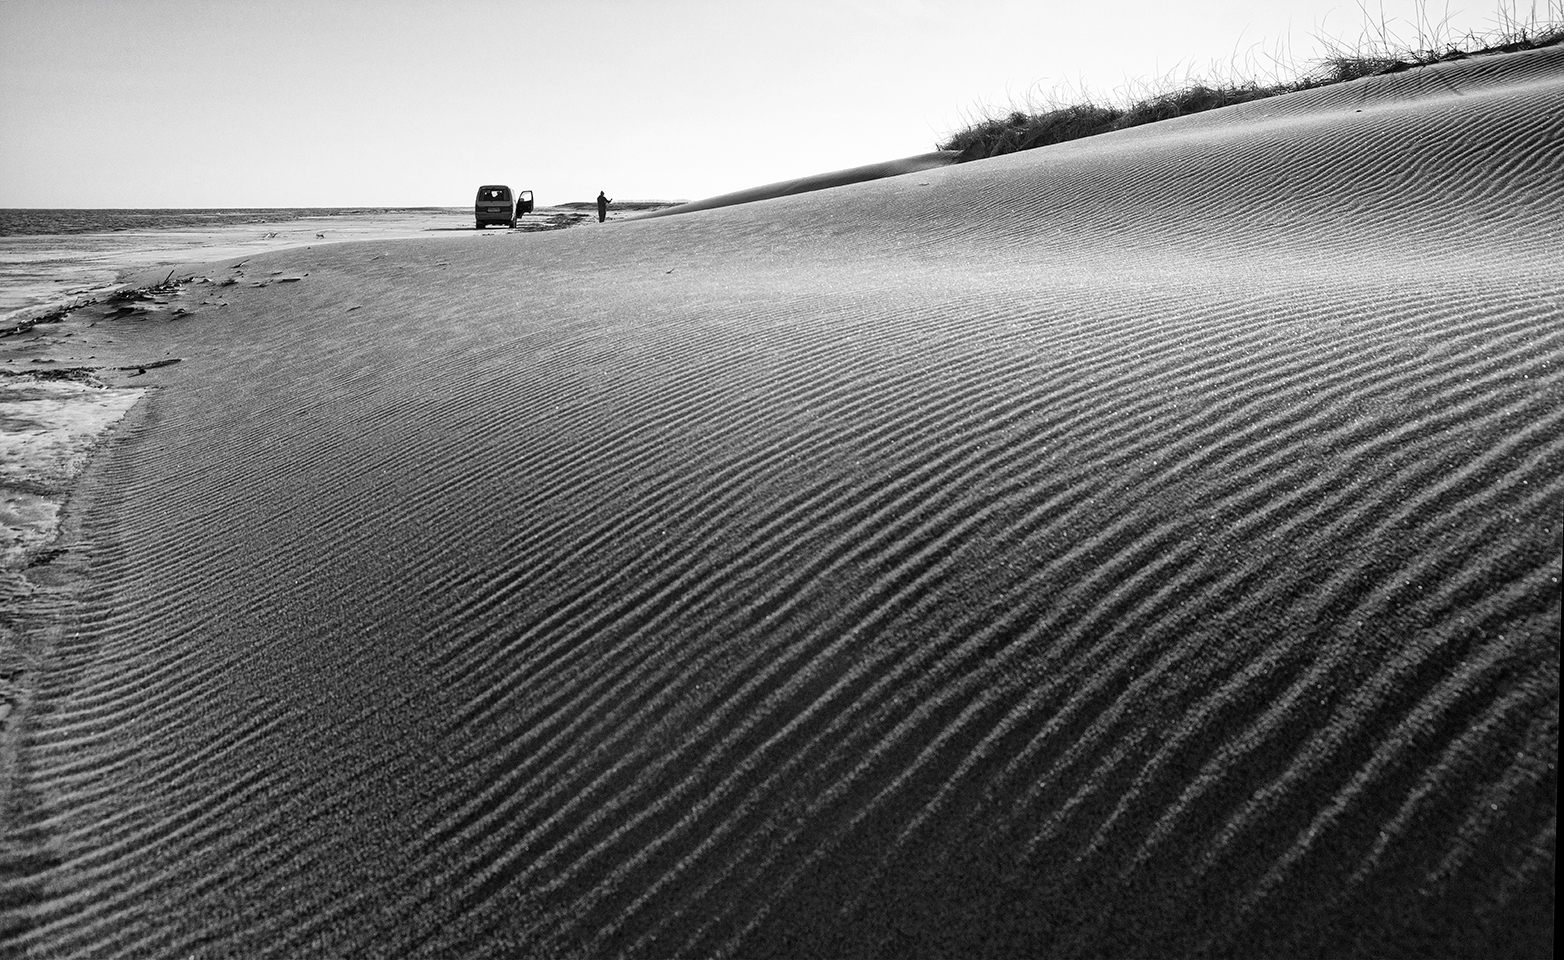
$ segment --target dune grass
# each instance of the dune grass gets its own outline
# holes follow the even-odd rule
[[[1371,76],[1394,73],[1434,63],[1496,53],[1538,48],[1564,43],[1564,0],[1547,0],[1547,12],[1540,14],[1535,3],[1522,15],[1515,0],[1501,4],[1494,18],[1496,27],[1492,32],[1451,37],[1442,21],[1426,16],[1426,6],[1420,6],[1412,39],[1404,39],[1382,15],[1376,19],[1360,1],[1366,24],[1361,38],[1353,44],[1321,39],[1325,52],[1306,69],[1271,70],[1269,78],[1231,76],[1215,79],[1187,78],[1176,87],[1119,102],[1102,101],[1088,95],[1068,104],[1054,100],[1041,108],[1015,109],[1005,115],[980,119],[936,144],[938,149],[960,151],[962,161],[985,158],[1087,137],[1171,118]]]

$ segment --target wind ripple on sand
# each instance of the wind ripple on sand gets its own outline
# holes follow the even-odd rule
[[[1564,55],[1545,51],[1442,65],[1034,152],[761,204],[482,245],[396,244],[375,257],[351,244],[309,254],[309,279],[283,291],[246,289],[200,319],[202,345],[129,420],[78,494],[87,609],[35,692],[4,855],[5,934],[18,954],[705,955],[1029,952],[1071,954],[1532,952],[1551,944],[1564,475],[1563,284]]]

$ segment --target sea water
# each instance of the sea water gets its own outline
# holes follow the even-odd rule
[[[0,209],[0,327],[9,319],[108,291],[127,272],[155,267],[222,259],[260,250],[342,240],[412,236],[434,230],[471,229],[471,208],[303,208],[165,209]]]

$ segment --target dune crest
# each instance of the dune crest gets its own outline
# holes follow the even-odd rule
[[[489,243],[405,241],[264,254],[249,266],[302,280],[228,289],[225,309],[118,331],[148,356],[177,355],[84,475],[70,509],[81,609],[58,632],[22,726],[0,857],[1,929],[9,955],[846,955],[1535,954],[1552,946],[1564,461],[1564,52],[1558,48],[1437,65],[1009,156],[680,216]]]
[[[955,151],[935,151],[926,154],[786,180],[680,204],[637,216],[632,219],[647,219],[778,198],[935,169],[955,163],[959,154]]]

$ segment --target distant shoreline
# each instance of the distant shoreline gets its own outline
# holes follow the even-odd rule
[[[26,207],[0,208],[0,237],[64,235],[200,226],[255,225],[350,217],[418,214],[470,215],[471,205],[431,206],[258,207],[74,208]],[[666,208],[689,202],[685,200],[627,200],[614,202],[613,208],[640,211]],[[540,205],[537,209],[595,209],[595,200]]]
[[[491,236],[564,229],[586,221],[586,210],[595,210],[595,202],[541,206],[521,220],[515,230],[474,231],[471,207],[109,208],[102,209],[0,208],[0,328],[113,289],[129,273],[194,262],[214,261],[270,250],[346,241],[392,239],[463,233]],[[679,202],[634,200],[614,203],[609,218],[675,206]]]
[[[297,206],[270,208],[239,207],[225,208],[0,208],[0,237],[58,235],[205,226],[250,225],[285,223],[308,219],[334,219],[344,217],[407,214],[425,214],[464,211],[466,207],[325,207]]]

